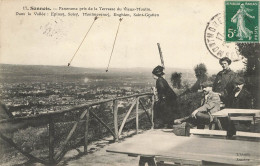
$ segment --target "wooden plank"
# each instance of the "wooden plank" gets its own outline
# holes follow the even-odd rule
[[[228,115],[233,117],[242,116],[251,116],[251,117],[255,116],[255,113],[228,113]]]
[[[113,130],[109,128],[97,115],[91,110],[90,109],[90,114],[102,124],[113,136],[115,139],[117,137],[115,133],[112,131]]]
[[[230,120],[237,121],[252,121],[254,122],[255,117],[255,113],[228,113],[228,115],[230,119]]]
[[[254,121],[254,118],[252,117],[230,117],[230,120],[235,121]]]
[[[49,117],[49,161],[50,163],[54,163],[54,140],[55,128],[54,123],[52,117]]]
[[[132,103],[132,104],[130,108],[124,118],[121,125],[119,130],[118,134],[119,138],[121,134],[127,119],[129,116],[136,103],[136,101],[135,99]]]
[[[252,137],[256,138],[260,138],[260,133],[256,133],[248,132],[237,131],[235,136],[237,137],[241,136],[239,137],[251,137],[254,138]]]
[[[84,140],[84,153],[87,153],[88,140],[89,128],[89,111],[88,111],[85,116],[86,119],[85,124]]]
[[[115,137],[115,141],[118,141],[119,138],[118,133],[118,101],[117,100],[113,100],[113,108],[114,122],[114,129]]]
[[[138,134],[139,126],[139,115],[138,111],[139,107],[138,109],[139,105],[139,97],[137,97],[136,100],[136,134]]]
[[[166,157],[159,156],[154,158],[156,159],[154,160],[161,162],[159,161],[167,162],[171,162],[175,163],[179,165],[188,165],[199,166],[203,165],[203,164],[202,160],[195,160],[182,158]]]
[[[147,116],[150,123],[152,124],[152,121],[148,112],[142,103],[140,99],[139,101],[140,105],[141,105],[145,112]]]
[[[154,129],[154,105],[155,97],[153,94],[152,99],[151,112],[152,116],[151,121],[152,119],[152,125],[151,129]]]
[[[232,113],[241,114],[254,114],[257,116],[255,117],[260,117],[260,109],[223,109],[223,110],[216,112],[212,114],[215,117],[226,117],[229,116],[227,115],[231,113],[234,114]]]
[[[221,130],[213,130],[199,129],[190,129],[190,134],[203,135],[214,135],[225,136],[227,135],[227,131]]]

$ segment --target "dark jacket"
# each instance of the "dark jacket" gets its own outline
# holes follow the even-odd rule
[[[156,82],[156,88],[158,93],[158,97],[159,101],[165,101],[167,103],[171,103],[177,99],[177,96],[171,88],[168,83],[163,77],[159,77]]]
[[[232,98],[230,99],[230,103],[228,107],[231,108],[245,109],[249,109],[252,108],[252,97],[250,93],[250,91],[249,93],[245,87],[244,86],[236,98],[235,96],[235,92],[232,93]]]
[[[162,120],[164,124],[168,124],[171,122],[173,122],[176,112],[176,108],[177,104],[176,102],[177,96],[171,88],[167,82],[163,77],[159,77],[156,82],[156,87],[158,95],[158,102],[155,103],[155,109],[154,107],[155,115],[155,119],[160,119]]]
[[[228,96],[231,95],[232,92],[234,88],[233,85],[233,81],[236,76],[236,73],[229,69],[230,70],[223,70],[218,73],[215,80],[213,84],[213,91],[221,94],[221,98],[224,103],[226,104],[228,99]]]

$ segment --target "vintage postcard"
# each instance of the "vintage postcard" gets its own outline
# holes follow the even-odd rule
[[[98,0],[0,0],[0,155],[0,165],[87,165],[91,166],[150,165],[260,165],[260,95],[259,90],[260,81],[259,0],[130,0],[108,0],[104,1]]]

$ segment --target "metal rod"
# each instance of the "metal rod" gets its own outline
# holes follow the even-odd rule
[[[112,49],[109,60],[108,65],[106,71],[107,73],[108,71],[108,70],[110,63],[113,52],[115,44],[117,37],[120,25],[120,24],[122,20],[122,17],[121,19],[120,17],[119,22],[116,34],[113,45]]]
[[[97,19],[99,17],[95,17],[93,22],[85,35],[82,41],[76,51],[68,64],[69,67],[71,63],[75,56],[82,44],[88,34],[92,27],[94,23]]]

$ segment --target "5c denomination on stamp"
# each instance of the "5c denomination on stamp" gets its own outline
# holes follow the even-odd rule
[[[225,1],[225,38],[226,42],[259,42],[259,1]]]

